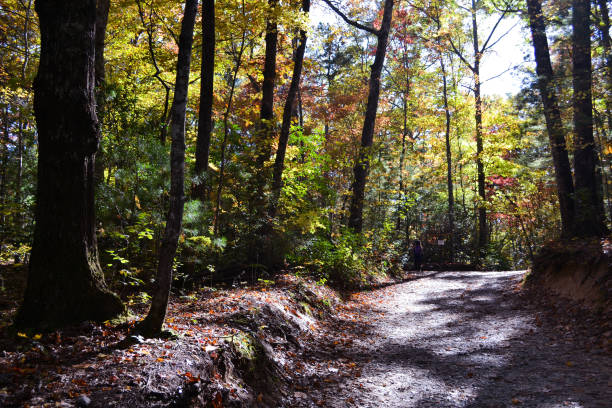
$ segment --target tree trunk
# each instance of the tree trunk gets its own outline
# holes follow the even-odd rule
[[[221,200],[224,184],[224,180],[226,157],[227,142],[229,134],[229,117],[232,107],[238,73],[241,67],[243,54],[245,49],[246,35],[246,31],[243,31],[241,43],[235,62],[235,66],[232,75],[227,105],[223,118],[223,138],[221,148],[221,152],[219,174],[216,199],[215,212],[213,224],[213,231],[214,235],[218,235],[220,224],[220,214]]]
[[[451,142],[450,138],[451,116],[448,101],[448,94],[446,68],[444,62],[442,52],[439,53],[440,64],[443,80],[443,98],[445,114],[445,137],[446,151],[447,173],[448,206],[449,230],[450,263],[454,261],[454,201],[453,190],[452,167]]]
[[[97,0],[96,13],[95,36],[95,77],[97,112],[98,119],[102,128],[104,124],[104,98],[105,76],[105,62],[104,58],[105,38],[110,6],[110,0]],[[95,178],[96,184],[102,183],[104,176],[104,166],[101,151],[98,151],[95,169]]]
[[[276,215],[278,202],[282,187],[282,175],[284,168],[284,162],[289,136],[296,96],[298,93],[307,38],[307,34],[305,30],[300,30],[300,41],[295,54],[293,73],[283,112],[283,117],[277,150],[273,169],[272,196],[269,208],[269,217],[275,217]],[[310,7],[310,0],[303,0],[302,5],[302,11],[308,15]]]
[[[479,197],[478,210],[478,229],[477,258],[480,259],[489,241],[485,202],[486,202],[484,165],[482,160],[483,152],[482,123],[482,106],[481,93],[480,70],[480,63],[482,55],[478,43],[478,28],[476,16],[476,1],[472,0],[472,7],[471,12],[474,55],[474,63],[472,71],[474,78],[475,116],[477,153],[476,157],[477,173],[477,188]]]
[[[361,145],[356,163],[353,170],[354,174],[354,181],[352,185],[353,194],[350,207],[350,211],[348,225],[355,233],[361,233],[363,226],[363,207],[366,182],[369,169],[371,150],[373,143],[376,116],[380,90],[380,81],[381,73],[383,68],[391,22],[392,18],[393,0],[385,0],[381,27],[377,35],[377,47],[374,62],[371,67],[371,73],[369,81],[369,88],[368,99],[362,131]]]
[[[0,158],[1,162],[0,173],[0,222],[2,226],[0,229],[0,240],[4,239],[4,234],[7,228],[7,218],[4,209],[6,202],[7,194],[6,196],[7,175],[7,171],[9,164],[9,152],[8,145],[10,140],[9,131],[9,127],[8,104],[4,107],[3,118],[3,131],[0,137]]]
[[[196,144],[194,175],[195,179],[194,188],[192,192],[193,198],[204,200],[206,197],[206,192],[210,188],[208,174],[209,152],[212,131],[214,125],[212,115],[214,92],[214,63],[215,49],[215,7],[214,0],[202,0],[202,53],[201,76],[200,104],[198,134]]]
[[[274,127],[273,121],[274,117],[274,95],[276,75],[276,63],[278,35],[276,18],[274,16],[274,11],[278,4],[278,0],[268,0],[269,9],[269,15],[266,27],[265,44],[265,56],[262,88],[262,95],[260,111],[260,122],[259,136],[256,148],[258,153],[256,158],[257,164],[257,171],[263,172],[264,163],[269,158],[271,150],[271,144]]]
[[[96,0],[37,0],[35,6],[39,19],[41,38],[41,51],[39,69],[34,84],[34,107],[38,131],[38,172],[36,222],[25,297],[15,322],[18,327],[54,328],[87,320],[103,321],[118,315],[124,308],[118,297],[106,289],[98,257],[95,229],[93,170],[99,139],[99,130],[95,109],[94,86]]]
[[[562,121],[553,83],[553,73],[546,34],[546,29],[541,7],[540,0],[527,0],[529,19],[534,49],[539,90],[541,95],[554,168],[562,223],[562,236],[570,236],[573,228],[575,211],[573,197],[574,189]]]
[[[404,186],[403,173],[406,150],[406,139],[408,132],[408,125],[407,121],[408,113],[408,97],[410,86],[410,77],[408,71],[406,71],[406,88],[403,94],[403,123],[402,136],[401,151],[399,161],[399,174],[398,197],[398,203],[396,221],[396,231],[401,231],[401,217],[403,210],[405,213],[405,199]]]
[[[147,336],[155,336],[161,333],[166,313],[172,280],[172,272],[173,260],[176,252],[182,221],[184,206],[184,178],[185,156],[185,119],[188,91],[191,55],[194,28],[197,11],[197,0],[186,0],[179,41],[179,47],[175,90],[171,113],[171,173],[170,204],[164,234],[160,248],[156,284],[150,309],[146,317],[139,325],[138,331]]]
[[[597,180],[596,171],[598,163],[594,144],[593,129],[591,81],[592,81],[591,64],[590,19],[590,0],[572,0],[572,25],[573,29],[572,44],[572,61],[574,128],[575,135],[574,156],[575,196],[576,211],[575,234],[582,237],[591,236],[601,236],[607,232],[604,219],[602,197],[600,191],[600,184]]]
[[[605,97],[608,132],[612,132],[612,56],[610,32],[610,24],[609,11],[606,0],[597,0],[599,7],[601,19],[601,23],[599,25],[599,30],[601,34],[601,41],[604,49],[606,77],[606,95]]]
[[[97,0],[95,34],[95,84],[97,88],[103,86],[105,78],[105,62],[104,58],[105,38],[110,6],[110,0]]]

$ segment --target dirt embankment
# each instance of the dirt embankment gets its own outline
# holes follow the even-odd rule
[[[527,287],[547,289],[559,295],[579,302],[590,308],[607,312],[612,311],[612,245],[609,239],[601,240],[552,242],[543,247],[534,261],[532,270],[526,280]]]
[[[4,307],[0,327],[0,407],[39,407],[48,406],[77,407],[236,407],[255,406],[264,407],[293,406],[296,398],[291,385],[296,373],[304,371],[303,354],[342,306],[337,294],[328,288],[292,275],[283,275],[272,281],[260,281],[254,285],[223,289],[203,288],[182,296],[174,295],[171,299],[165,326],[175,334],[166,339],[146,339],[131,333],[135,320],[146,311],[146,305],[130,299],[131,316],[126,316],[123,323],[89,324],[50,333],[15,333],[8,326],[16,304],[14,300],[0,302]]]

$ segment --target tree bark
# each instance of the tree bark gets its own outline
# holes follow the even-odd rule
[[[446,151],[447,173],[448,208],[449,230],[450,263],[454,261],[454,201],[453,190],[452,167],[451,142],[450,138],[451,116],[448,101],[447,76],[443,56],[441,52],[439,52],[440,67],[441,69],[443,81],[443,99],[445,114],[445,137]]]
[[[286,151],[294,109],[295,101],[299,88],[307,38],[307,34],[305,30],[300,30],[299,44],[295,53],[293,73],[287,97],[285,103],[281,128],[277,150],[273,169],[272,192],[272,196],[269,208],[269,217],[275,217],[276,215],[278,202],[282,187],[282,176]],[[302,11],[308,15],[310,7],[310,0],[302,0]]]
[[[590,0],[572,0],[572,25],[573,29],[572,44],[572,63],[574,127],[575,136],[574,149],[575,204],[576,210],[575,234],[582,237],[595,236],[601,236],[607,232],[604,219],[603,208],[603,202],[596,173],[598,164],[593,136],[592,98],[591,83],[592,79],[591,64],[590,17]]]
[[[401,213],[406,211],[403,172],[406,153],[406,138],[408,134],[408,100],[410,89],[410,75],[407,69],[407,63],[405,64],[406,72],[406,88],[404,89],[402,101],[403,105],[402,107],[403,121],[401,151],[399,161],[399,174],[398,197],[398,206],[396,212],[396,230],[401,232]]]
[[[541,95],[549,140],[553,161],[562,225],[562,236],[571,236],[573,228],[575,212],[573,196],[574,190],[570,165],[562,121],[553,82],[553,73],[546,34],[546,28],[541,6],[540,0],[527,0],[527,6],[534,49],[539,90]]]
[[[178,243],[184,208],[185,127],[185,121],[194,26],[197,12],[197,0],[186,0],[179,41],[179,47],[175,90],[171,113],[171,123],[170,128],[172,141],[171,146],[171,173],[170,204],[162,243],[160,248],[156,284],[150,309],[146,317],[139,325],[138,331],[147,336],[155,336],[161,333],[166,313],[172,280],[172,266]]]
[[[36,222],[25,298],[14,323],[19,327],[53,328],[89,320],[102,321],[114,317],[124,309],[121,301],[106,288],[99,263],[95,231],[94,183],[93,176],[95,157],[99,142],[99,131],[95,108],[94,88],[95,34],[96,0],[37,0],[35,4],[41,35],[41,52],[38,73],[34,83],[34,109],[38,130],[38,172]]]
[[[278,35],[276,17],[273,15],[278,4],[278,0],[268,0],[269,10],[270,15],[267,19],[265,41],[265,54],[262,89],[262,95],[260,111],[260,120],[259,139],[256,147],[258,154],[256,159],[257,163],[257,171],[263,172],[264,163],[269,158],[271,151],[271,144],[274,128],[274,95],[276,76],[276,63]]]
[[[110,6],[110,0],[97,0],[96,11],[95,36],[95,94],[97,106],[96,112],[100,123],[100,127],[103,128],[104,120],[104,98],[105,76],[105,62],[104,58],[105,38]],[[100,150],[97,155],[96,165],[94,171],[96,184],[102,183],[104,176],[104,170],[103,157]]]
[[[195,178],[194,188],[192,192],[193,198],[203,200],[206,198],[206,192],[210,188],[208,174],[209,152],[212,131],[214,126],[212,115],[214,93],[214,85],[215,27],[215,7],[214,0],[202,0],[202,53],[201,76],[200,101],[199,121],[198,132],[196,143],[195,162],[194,172]]]
[[[246,36],[246,31],[243,31],[240,47],[235,60],[235,66],[233,70],[230,85],[230,90],[226,107],[223,118],[223,138],[221,148],[221,152],[218,184],[217,188],[216,201],[213,225],[213,231],[214,235],[218,234],[220,226],[220,215],[221,199],[224,185],[224,181],[226,157],[226,151],[229,134],[229,116],[231,112],[236,85],[237,77],[242,63],[242,59],[245,48]]]
[[[476,0],[472,0],[472,7],[471,12],[474,55],[474,63],[472,71],[474,77],[475,115],[477,153],[476,157],[477,173],[477,188],[479,197],[478,210],[478,235],[477,256],[479,260],[489,242],[488,226],[487,223],[485,202],[486,202],[484,165],[482,159],[484,148],[483,149],[482,126],[482,106],[481,93],[480,70],[480,63],[482,55],[478,42],[478,28],[476,16]]]
[[[612,132],[612,52],[611,47],[612,47],[610,35],[610,24],[609,11],[606,0],[597,0],[600,12],[601,20],[599,26],[599,30],[601,34],[601,41],[604,49],[606,77],[606,95],[605,97],[608,132]]]
[[[353,193],[351,201],[348,225],[355,233],[361,233],[363,226],[363,207],[366,182],[369,169],[371,150],[373,143],[376,116],[380,90],[380,79],[385,57],[388,39],[392,18],[393,0],[385,0],[383,15],[381,26],[377,33],[377,45],[374,62],[371,67],[371,73],[369,81],[369,88],[368,99],[362,131],[361,144],[356,163],[353,170],[354,174],[354,180],[352,186]]]
[[[97,0],[95,34],[95,84],[97,88],[101,87],[104,83],[105,77],[105,62],[104,58],[105,38],[110,6],[110,0]]]
[[[3,110],[3,131],[0,137],[0,158],[1,162],[0,173],[0,220],[2,227],[0,230],[0,239],[3,239],[7,228],[7,218],[5,214],[4,208],[6,201],[7,170],[9,165],[9,152],[8,145],[10,140],[9,131],[9,126],[8,103]]]

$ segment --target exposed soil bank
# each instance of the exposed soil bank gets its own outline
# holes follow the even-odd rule
[[[532,271],[526,280],[527,287],[547,289],[559,295],[582,303],[588,307],[609,312],[612,308],[612,246],[609,240],[595,240],[591,241],[552,242],[543,247],[534,260]]]

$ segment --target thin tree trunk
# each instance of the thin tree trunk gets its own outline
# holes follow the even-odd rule
[[[606,76],[606,94],[605,98],[606,108],[606,113],[608,125],[608,132],[612,132],[612,52],[611,47],[612,47],[610,35],[610,24],[609,11],[606,0],[597,0],[600,12],[601,19],[601,23],[599,26],[599,30],[601,34],[601,41],[604,49]]]
[[[489,238],[485,204],[486,200],[485,183],[485,176],[483,158],[482,115],[481,84],[480,77],[480,63],[482,55],[478,43],[478,28],[476,16],[476,0],[472,0],[472,10],[471,8],[474,57],[473,74],[474,78],[475,114],[477,155],[476,154],[477,175],[477,188],[479,197],[478,210],[478,233],[477,256],[479,260],[482,256],[489,242]]]
[[[106,289],[99,263],[95,231],[94,181],[93,176],[95,157],[100,137],[95,109],[94,87],[95,19],[96,7],[95,0],[37,0],[35,4],[41,35],[41,52],[38,73],[34,83],[34,108],[38,131],[38,172],[36,222],[27,285],[23,303],[18,313],[15,324],[20,327],[52,328],[88,320],[104,321],[118,314],[124,309],[121,300]]]
[[[104,128],[104,108],[105,68],[104,52],[105,44],[105,38],[110,6],[110,0],[97,0],[96,13],[95,36],[95,77],[97,112],[98,119],[100,123],[100,127]],[[104,166],[102,152],[103,151],[99,150],[94,171],[95,175],[96,184],[102,183],[104,176]]]
[[[176,252],[182,221],[184,206],[184,178],[185,156],[185,121],[194,26],[197,12],[197,0],[186,0],[179,41],[179,47],[175,91],[171,114],[171,173],[170,204],[166,224],[159,255],[156,284],[150,309],[146,317],[140,324],[138,328],[141,333],[147,336],[155,336],[161,333],[166,313],[172,280],[172,272],[173,260]]]
[[[171,119],[171,115],[169,115],[169,104],[171,88],[169,84],[161,77],[161,70],[158,65],[154,49],[154,41],[153,37],[154,29],[152,20],[153,10],[151,9],[149,13],[149,23],[147,24],[145,20],[145,11],[141,4],[141,0],[136,0],[140,19],[143,26],[147,33],[147,37],[148,49],[155,72],[153,75],[163,87],[165,92],[163,112],[159,120],[160,132],[160,143],[165,144],[167,133],[168,124]],[[153,3],[151,3],[151,8],[153,7]]]
[[[1,161],[0,176],[0,221],[2,225],[2,232],[6,231],[7,225],[4,207],[6,203],[6,183],[9,155],[8,143],[10,139],[9,132],[10,132],[9,127],[8,104],[5,107],[3,114],[3,137],[0,141],[0,145],[1,153],[0,157]],[[0,239],[4,237],[1,235]]]
[[[360,148],[356,163],[353,170],[354,174],[354,181],[352,187],[353,193],[351,201],[348,225],[355,233],[361,233],[363,226],[363,208],[366,182],[369,169],[371,150],[373,143],[376,116],[380,90],[380,79],[385,57],[388,39],[392,18],[393,0],[385,0],[381,27],[377,34],[377,47],[374,62],[371,67],[371,73],[369,81],[369,89],[367,106],[364,118]]]
[[[282,187],[282,175],[284,168],[284,163],[294,108],[295,103],[295,99],[298,93],[307,38],[307,34],[305,30],[300,30],[300,37],[298,46],[295,55],[293,73],[283,112],[283,117],[277,150],[273,169],[272,192],[272,196],[269,208],[269,216],[273,218],[276,216],[278,202]],[[302,11],[308,15],[310,7],[310,0],[302,0]]]
[[[407,127],[408,95],[410,84],[410,79],[407,71],[406,85],[406,89],[403,93],[403,119],[402,140],[400,157],[399,162],[399,170],[398,203],[396,223],[396,230],[400,232],[401,226],[401,217],[402,209],[404,209],[405,203],[403,173],[406,150],[406,138],[408,131]]]
[[[603,212],[603,202],[600,191],[600,184],[597,179],[596,171],[598,164],[595,149],[593,131],[591,80],[592,82],[591,63],[590,17],[590,0],[572,0],[572,25],[573,29],[572,44],[572,61],[574,130],[575,134],[574,159],[575,194],[576,214],[575,232],[577,236],[601,236],[607,232]]]
[[[194,171],[195,179],[194,188],[192,192],[193,198],[204,200],[210,183],[208,175],[209,151],[212,131],[214,126],[212,115],[213,102],[214,96],[214,85],[215,27],[215,7],[214,0],[202,0],[202,53],[201,76],[200,104],[198,134],[196,142],[195,163]]]
[[[236,60],[236,64],[233,72],[230,87],[230,92],[228,98],[227,106],[223,118],[223,137],[221,149],[221,153],[219,175],[219,179],[217,189],[215,212],[213,228],[214,235],[217,235],[219,231],[221,199],[224,183],[227,141],[229,134],[229,116],[231,112],[237,77],[239,71],[241,66],[243,53],[245,48],[246,32],[243,31],[242,36],[242,40]]]
[[[105,62],[104,58],[105,38],[110,6],[110,0],[97,0],[96,15],[95,38],[95,82],[97,88],[103,86],[105,79]]]
[[[451,116],[448,101],[447,79],[446,70],[442,53],[439,52],[440,65],[443,79],[443,98],[445,114],[445,135],[446,151],[447,173],[448,206],[449,230],[450,261],[454,262],[454,201],[453,190],[452,167],[451,142],[450,138]]]
[[[23,167],[24,134],[24,127],[25,125],[23,121],[22,115],[20,112],[18,120],[17,161],[17,171],[15,189],[15,198],[18,208],[21,208],[22,200],[22,189]],[[18,231],[22,231],[23,227],[23,217],[24,215],[22,211],[19,211],[16,215],[15,220]]]

